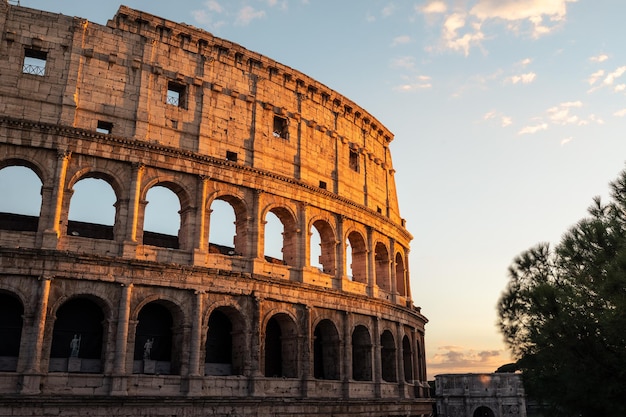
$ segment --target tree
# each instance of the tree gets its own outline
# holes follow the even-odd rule
[[[588,210],[589,215],[568,230],[553,249],[546,243],[540,243],[517,256],[509,268],[510,280],[498,303],[498,324],[522,374],[528,396],[550,406],[549,416],[626,416],[626,170],[617,179],[610,184],[611,198],[608,204],[603,204],[598,196]]]

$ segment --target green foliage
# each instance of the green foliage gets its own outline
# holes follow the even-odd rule
[[[564,234],[560,243],[553,249],[546,243],[539,244],[516,257],[509,269],[510,280],[498,303],[499,318],[498,323],[506,343],[511,349],[523,376],[526,390],[529,396],[553,407],[547,415],[582,416],[626,416],[626,170],[611,185],[611,201],[605,205],[597,197],[589,209],[589,216],[580,221]]]

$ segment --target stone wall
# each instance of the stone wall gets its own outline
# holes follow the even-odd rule
[[[0,3],[0,10],[0,169],[19,166],[35,174],[41,183],[39,216],[0,212],[0,309],[6,319],[0,334],[7,342],[0,346],[0,415],[40,415],[58,411],[66,415],[85,415],[85,398],[89,396],[89,415],[255,415],[429,415],[432,409],[426,378],[424,347],[425,318],[413,304],[409,283],[408,252],[411,238],[399,213],[388,145],[393,135],[360,106],[301,73],[211,34],[122,6],[105,27],[81,19]],[[74,221],[68,217],[76,184],[88,178],[103,179],[116,197],[113,225]],[[172,191],[180,203],[178,235],[168,236],[144,230],[148,192],[157,185]],[[226,202],[234,212],[235,231],[232,248],[210,242],[213,202]],[[282,225],[282,259],[265,256],[267,213],[276,214]],[[312,232],[320,234],[321,268],[310,264]]]

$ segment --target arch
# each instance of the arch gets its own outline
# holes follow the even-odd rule
[[[38,230],[39,220],[42,204],[42,185],[41,176],[26,161],[16,160],[5,160],[1,166],[0,171],[0,193],[3,197],[0,201],[0,229],[8,230],[36,232]]]
[[[347,266],[347,270],[350,271],[350,275],[355,282],[367,283],[367,249],[365,241],[361,233],[352,230],[347,236],[346,245],[349,246],[350,258],[350,262]]]
[[[396,382],[397,380],[396,368],[397,366],[395,341],[392,332],[386,329],[381,335],[381,353],[382,379],[387,382]]]
[[[314,332],[313,350],[314,352],[314,378],[318,379],[333,380],[338,380],[340,377],[340,367],[341,363],[340,354],[340,341],[338,332],[334,323],[328,319],[322,319],[316,326]]]
[[[270,247],[275,245],[276,250],[280,244],[283,264],[292,266],[296,266],[297,254],[297,236],[298,230],[296,226],[296,216],[288,209],[281,206],[275,206],[266,210],[264,217],[265,221],[264,242],[264,253],[267,260],[271,260],[272,256],[268,257]],[[275,236],[276,234],[268,236],[267,217],[270,212],[280,221],[282,228],[282,237]],[[276,255],[275,250],[271,254]]]
[[[372,381],[372,345],[369,331],[364,325],[357,325],[352,334],[352,367],[353,379],[356,381]]]
[[[406,270],[403,256],[401,252],[397,252],[395,258],[395,265],[396,287],[397,291],[400,296],[408,296],[408,287]]]
[[[16,372],[20,348],[23,324],[24,307],[20,299],[14,294],[0,290],[0,372]]]
[[[322,272],[332,275],[335,275],[336,271],[336,243],[335,232],[329,223],[323,219],[317,219],[311,223],[311,227],[310,230],[315,229],[319,235],[320,253],[318,260],[319,263],[322,267]],[[312,259],[315,252],[312,247],[310,249],[311,257]],[[311,265],[317,264],[311,259]],[[312,239],[309,239],[310,246],[312,243]]]
[[[474,417],[495,417],[494,411],[490,408],[486,406],[480,406],[475,409],[475,410],[472,415]]]
[[[72,187],[72,191],[69,204],[67,230],[68,235],[99,239],[114,240],[114,227],[117,216],[117,205],[118,197],[112,184],[110,176],[96,172],[88,172],[86,175],[76,180]]]
[[[376,281],[376,285],[381,289],[385,291],[390,291],[389,262],[389,253],[387,248],[382,242],[377,242],[375,248],[375,261]]]
[[[279,313],[272,316],[267,322],[265,328],[264,363],[265,377],[281,377],[292,378],[297,377],[297,363],[298,347],[297,328],[293,319],[288,315],[284,313]]]
[[[210,214],[209,241],[211,250],[217,249],[221,254],[247,256],[249,252],[247,245],[248,237],[248,209],[244,201],[238,197],[228,194],[215,196],[210,204]],[[220,202],[224,203],[219,211],[214,208],[214,204]],[[231,212],[227,213],[225,209],[226,204],[230,208]],[[230,226],[232,223],[234,227]]]
[[[406,382],[412,383],[414,378],[413,377],[413,355],[409,338],[405,335],[402,341],[402,347],[404,378]]]
[[[182,330],[182,313],[176,304],[162,299],[145,303],[137,315],[137,324],[135,332],[134,361],[143,361],[143,373],[175,374],[180,373],[181,353],[183,339]],[[134,367],[134,372],[142,373],[139,369]]]
[[[186,225],[185,222],[186,216],[182,216],[184,209],[179,193],[185,194],[182,189],[183,188],[168,182],[159,182],[150,187],[146,190],[144,199],[145,203],[143,233],[143,244],[148,245],[173,249],[178,249],[182,246],[180,238]],[[155,203],[150,206],[150,199]]]
[[[231,307],[220,307],[213,310],[209,316],[207,334],[205,346],[205,375],[242,375],[246,344],[244,335],[243,320],[239,311]]]
[[[100,305],[90,296],[75,296],[62,303],[56,312],[51,345],[49,370],[53,372],[58,371],[98,373],[102,371],[102,364],[104,340],[104,324],[105,315]],[[68,364],[64,363],[67,358]]]

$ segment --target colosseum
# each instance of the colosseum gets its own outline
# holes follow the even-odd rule
[[[433,408],[426,379],[424,344],[425,318],[413,303],[409,283],[409,244],[412,237],[399,213],[389,145],[394,135],[363,108],[307,75],[200,29],[122,6],[105,26],[78,18],[26,8],[0,0],[0,180],[4,188],[20,196],[34,191],[37,203],[23,210],[6,209],[9,198],[1,197],[0,214],[0,416],[431,416]],[[72,217],[73,204],[79,195],[88,196],[94,184],[102,184],[113,197],[111,222],[88,222]],[[176,233],[162,233],[147,227],[153,188],[172,194],[179,205],[175,211]],[[227,244],[214,242],[212,231],[225,224],[233,227]],[[8,178],[14,170],[37,179],[34,188]],[[268,227],[272,218],[279,225],[278,232]],[[268,255],[270,245],[280,254]]]

